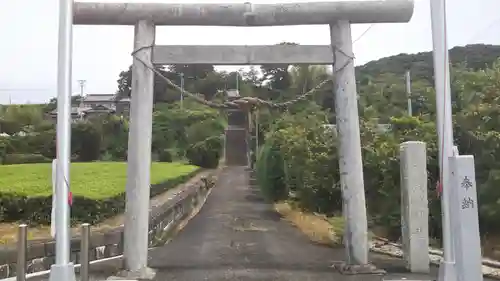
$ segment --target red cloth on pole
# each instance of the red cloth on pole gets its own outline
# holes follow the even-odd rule
[[[68,203],[71,207],[73,202],[73,197],[72,192],[69,192],[68,199]]]

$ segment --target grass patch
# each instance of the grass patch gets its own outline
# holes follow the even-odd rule
[[[114,216],[109,217],[98,223],[91,225],[91,231],[101,233],[106,232],[119,226],[124,224],[125,217],[123,213],[119,213]],[[18,232],[18,223],[16,222],[10,223],[0,222],[0,247],[3,245],[16,243]],[[48,240],[52,239],[50,232],[50,225],[39,225],[29,225],[28,232],[28,240]],[[183,183],[187,183],[204,182],[208,188],[212,188],[215,182],[217,175],[209,171],[203,172],[196,172],[196,176],[191,177],[187,180],[183,181]],[[150,203],[154,206],[160,206],[164,204],[181,191],[185,190],[183,186],[177,185],[175,187],[151,199]],[[80,224],[74,224],[70,230],[72,237],[79,236],[80,234]],[[202,203],[194,212],[196,214],[203,205]],[[207,181],[203,181],[204,177]]]
[[[72,163],[70,172],[71,190],[74,196],[79,196],[91,199],[100,199],[113,197],[125,192],[126,179],[127,173],[127,164],[124,162],[94,162],[90,163]],[[10,165],[0,166],[0,193],[20,196],[33,197],[44,197],[52,195],[52,179],[51,181],[52,169],[50,163],[41,163],[39,164],[32,164]],[[198,167],[179,163],[167,163],[153,162],[151,166],[151,184],[154,185],[197,171]]]
[[[331,246],[337,246],[342,244],[342,239],[344,228],[344,221],[342,217],[332,217],[328,218],[323,215],[315,214],[304,212],[289,202],[279,202],[274,205],[276,211],[286,220],[290,222],[298,228],[313,241],[320,244]]]
[[[275,210],[286,220],[290,222],[305,234],[313,241],[324,245],[333,246],[338,246],[343,244],[343,239],[345,228],[345,219],[341,216],[326,217],[326,215],[322,214],[306,212],[300,209],[295,202],[290,202],[285,201],[274,204]],[[371,229],[368,229],[368,240],[371,241],[376,236]]]
[[[93,162],[91,163],[74,163],[71,167],[71,190],[73,194],[73,204],[71,208],[71,216],[72,224],[84,222],[95,224],[124,211],[125,207],[125,192],[127,168],[126,162]],[[0,222],[24,222],[32,225],[49,224],[51,215],[52,203],[51,164],[24,164],[20,165],[0,166]],[[184,182],[193,176],[200,168],[195,166],[178,163],[167,163],[153,162],[151,169],[151,183],[150,196],[154,197]]]

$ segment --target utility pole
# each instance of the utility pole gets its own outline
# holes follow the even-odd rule
[[[236,82],[236,90],[238,93],[239,96],[239,72],[237,71],[235,72],[236,76],[235,74]]]
[[[255,112],[255,160],[257,160],[259,149],[259,109],[257,108]]]
[[[180,102],[180,108],[183,109],[183,105],[184,93],[184,73],[180,73],[181,83],[181,87],[180,85],[181,89]]]
[[[84,88],[86,84],[86,80],[77,80],[80,86],[80,94],[83,98],[84,92]]]
[[[86,80],[78,80],[78,82],[80,86],[80,98],[79,107],[82,108],[83,106],[84,93],[84,89],[86,84]]]
[[[410,70],[407,70],[405,74],[406,89],[408,108],[408,115],[411,116],[412,116],[412,106],[411,87],[411,81]]]

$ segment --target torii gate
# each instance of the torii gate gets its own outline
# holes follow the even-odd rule
[[[368,265],[368,253],[367,224],[360,140],[358,109],[351,34],[351,24],[362,23],[385,23],[408,22],[413,15],[413,0],[370,0],[364,1],[349,1],[276,4],[235,3],[231,4],[185,4],[149,3],[74,3],[73,24],[86,25],[134,25],[135,29],[132,91],[131,98],[126,199],[125,241],[124,250],[125,269],[132,273],[146,274],[148,253],[148,220],[149,200],[154,73],[138,60],[154,64],[260,65],[268,63],[283,64],[320,64],[333,65],[336,78],[335,94],[338,136],[340,140],[339,151],[340,158],[339,163],[344,202],[344,215],[346,219],[346,241],[347,263],[353,265]],[[331,45],[297,46],[155,46],[155,25],[179,26],[237,26],[241,27],[303,25],[329,24],[331,34]],[[58,259],[61,263],[70,261],[65,259]]]

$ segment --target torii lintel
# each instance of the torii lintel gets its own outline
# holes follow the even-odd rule
[[[276,26],[299,25],[313,25],[330,24],[340,20],[345,20],[351,23],[386,23],[407,22],[412,18],[414,7],[413,0],[385,0],[341,1],[331,2],[322,2],[271,4],[233,3],[219,4],[213,3],[209,4],[189,3],[184,4],[162,3],[100,3],[78,2],[74,3],[74,24],[87,25],[134,25],[140,20],[152,20],[155,25],[162,25],[173,26],[177,25],[192,26]]]

